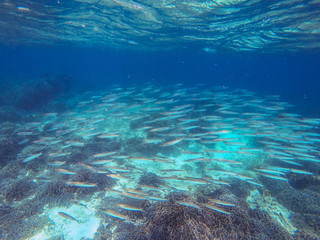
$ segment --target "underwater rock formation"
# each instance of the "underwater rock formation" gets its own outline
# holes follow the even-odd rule
[[[12,105],[17,108],[23,110],[27,110],[38,109],[42,107],[46,104],[51,100],[55,99],[59,94],[66,92],[69,88],[70,82],[70,78],[64,75],[52,76],[48,75],[43,77],[38,80],[32,80],[16,81],[7,85],[4,89],[2,89],[3,94],[2,100],[3,104]]]

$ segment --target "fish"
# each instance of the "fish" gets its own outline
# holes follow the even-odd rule
[[[106,168],[110,170],[112,170],[118,172],[129,172],[132,170],[128,169],[119,167],[111,166],[103,166]]]
[[[123,191],[127,192],[139,195],[143,195],[147,196],[149,194],[147,193],[146,193],[140,190],[134,189],[126,189]]]
[[[68,214],[64,212],[58,212],[59,215],[64,218],[70,220],[74,221],[78,223],[80,223],[80,221]]]
[[[277,180],[288,181],[288,179],[284,177],[279,176],[277,175],[267,174],[263,173],[265,174],[260,173],[262,176]]]
[[[142,157],[129,157],[130,160],[137,161],[154,161],[154,159]]]
[[[187,182],[195,184],[203,185],[207,185],[211,183],[206,180],[199,178],[194,178],[188,177],[186,178],[180,179],[184,182]]]
[[[133,193],[127,192],[120,192],[121,195],[131,198],[136,199],[142,200],[146,200],[146,197],[149,195],[141,195]]]
[[[195,208],[199,210],[201,210],[201,208],[196,204],[191,202],[183,201],[174,201],[177,203],[181,205]]]
[[[144,211],[142,208],[136,207],[126,204],[117,204],[117,206],[123,209],[131,211],[141,211],[145,212]]]
[[[70,181],[65,183],[70,186],[83,187],[89,188],[94,187],[96,187],[97,184],[96,183],[80,182],[74,181]]]
[[[203,204],[204,206],[210,209],[224,214],[231,215],[231,213],[215,206],[211,204]]]
[[[212,160],[208,159],[202,157],[200,158],[196,158],[185,160],[183,161],[186,162],[212,162],[210,161]]]
[[[160,145],[161,146],[171,146],[176,144],[182,141],[184,139],[182,138],[178,139],[172,141],[166,142]]]
[[[306,171],[298,169],[292,169],[291,167],[290,172],[300,174],[311,175],[315,175],[313,173]]]
[[[109,152],[101,153],[93,155],[94,158],[97,158],[110,156],[116,153],[115,151],[113,152]]]
[[[101,139],[107,139],[118,138],[122,137],[118,134],[104,134],[97,136],[97,137]]]
[[[172,127],[162,127],[158,128],[154,128],[149,131],[151,132],[159,132],[166,131],[172,129]]]
[[[132,180],[132,178],[116,174],[108,174],[105,176],[107,176],[114,179],[121,180]]]
[[[81,206],[86,208],[88,207],[84,204],[74,199],[70,199],[70,202],[76,205]]]
[[[216,199],[209,199],[209,201],[220,205],[229,206],[233,207],[236,205],[232,203],[231,203]]]
[[[24,163],[29,162],[39,157],[40,155],[41,157],[42,152],[35,154],[28,155],[30,156],[26,158],[22,161]]]
[[[171,169],[163,169],[159,171],[163,172],[186,172],[187,170]]]
[[[125,220],[129,220],[129,217],[125,215],[119,213],[110,209],[101,209],[99,210],[109,215],[110,216],[120,219]]]
[[[159,196],[149,195],[147,195],[146,198],[150,200],[159,201],[167,201],[167,199]]]
[[[163,139],[144,139],[143,142],[149,144],[157,144],[163,141],[161,140]]]
[[[55,166],[61,166],[65,164],[67,162],[65,161],[56,161],[48,163],[48,165]]]
[[[104,160],[100,160],[89,162],[92,164],[97,165],[101,165],[112,162],[114,160],[110,159],[102,159]]]
[[[83,142],[75,141],[66,141],[65,143],[70,145],[73,146],[81,147],[85,145]]]

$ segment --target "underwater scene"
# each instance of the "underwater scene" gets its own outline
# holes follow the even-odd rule
[[[246,0],[157,0],[43,0],[1,0],[0,5],[0,240],[283,240],[320,240],[320,0],[282,0],[276,1]]]

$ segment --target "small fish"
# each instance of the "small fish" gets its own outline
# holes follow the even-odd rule
[[[78,222],[79,224],[80,222],[80,221],[70,215],[63,212],[58,212],[59,215],[66,219]]]
[[[117,206],[123,209],[133,211],[145,211],[141,208],[135,207],[130,205],[124,204],[117,204]]]
[[[67,141],[64,143],[71,145],[72,146],[76,146],[80,147],[84,146],[84,143],[83,142],[75,141]]]
[[[188,177],[180,180],[183,180],[185,182],[194,183],[194,184],[207,185],[211,183],[203,179],[198,178],[194,178]]]
[[[18,145],[22,145],[28,142],[29,140],[30,139],[25,139],[23,140],[19,142],[18,141]]]
[[[151,144],[156,144],[161,142],[163,140],[159,139],[144,139],[144,141],[143,139],[144,143]]]
[[[119,138],[121,136],[118,134],[102,134],[104,135],[99,135],[98,138],[105,139],[115,138]]]
[[[215,199],[209,199],[209,201],[220,205],[229,206],[234,207],[235,205],[231,203]]]
[[[112,166],[103,166],[106,168],[110,170],[112,170],[116,172],[130,172],[131,170],[124,168]]]
[[[103,160],[99,160],[90,162],[92,164],[97,165],[101,165],[107,163],[109,163],[113,161],[112,159],[107,159]]]
[[[53,166],[60,166],[66,163],[66,161],[56,161],[48,163],[48,165]]]
[[[154,159],[141,157],[131,157],[128,159],[135,161],[154,161]]]
[[[187,170],[171,169],[163,169],[159,171],[163,172],[186,172]]]
[[[298,169],[290,169],[290,172],[299,174],[312,175],[313,175],[313,173],[306,171]]]
[[[65,183],[70,186],[83,187],[87,187],[87,188],[91,187],[95,187],[96,185],[96,183],[79,182],[76,181],[70,181]]]
[[[166,142],[160,145],[161,146],[171,146],[176,144],[182,141],[184,139],[182,138],[178,139],[172,141]]]
[[[195,208],[201,210],[201,208],[196,204],[191,202],[181,201],[177,201],[175,202],[181,205]]]
[[[112,155],[116,153],[117,152],[105,152],[107,153],[102,153],[93,155],[94,158],[104,157]]]
[[[151,132],[159,132],[166,131],[171,129],[171,127],[162,127],[158,128],[154,128],[149,131]]]
[[[202,158],[192,158],[194,159],[190,159],[183,161],[186,162],[211,162],[211,160],[210,159]]]
[[[131,180],[133,179],[125,176],[114,174],[107,174],[108,177],[119,180]]]
[[[130,193],[122,192],[120,192],[118,193],[122,195],[130,198],[142,200],[146,200],[146,196],[148,195],[142,195]]]
[[[36,158],[38,157],[43,153],[41,152],[37,154],[33,154],[23,160],[22,162],[25,163],[35,159]]]
[[[109,209],[101,209],[101,211],[109,215],[110,216],[121,219],[126,220],[130,219],[129,218],[128,216],[124,215]]]
[[[217,207],[210,204],[203,204],[204,206],[212,210],[223,213],[229,215],[231,215],[231,213],[221,209]]]
[[[214,159],[212,160],[222,162],[230,164],[235,164],[239,165],[244,164],[242,162],[234,161],[235,160],[223,159]]]
[[[140,190],[132,189],[126,189],[123,191],[135,194],[147,196],[149,194]]]
[[[269,174],[264,174],[260,173],[262,176],[274,179],[279,180],[288,181],[288,179],[286,178],[275,175]]]
[[[88,207],[84,204],[74,199],[70,199],[70,202],[74,203],[75,205],[82,206],[86,208]]]
[[[83,163],[77,163],[77,164],[86,168],[94,172],[98,172],[96,171],[98,170],[93,167],[87,164]]]

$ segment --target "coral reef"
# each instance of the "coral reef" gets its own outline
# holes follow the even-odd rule
[[[187,193],[183,192],[172,192],[166,197],[167,201],[155,203],[144,208],[146,212],[143,219],[139,222],[132,222],[116,220],[120,222],[115,231],[115,239],[122,240],[143,240],[147,239],[158,240],[194,240],[199,239],[203,240],[208,239],[228,239],[232,240],[237,239],[251,240],[264,239],[291,240],[292,237],[279,223],[274,221],[267,213],[261,210],[256,210],[250,209],[244,201],[238,198],[228,190],[218,190],[214,192],[209,196],[203,196],[202,200],[213,196],[217,199],[236,203],[236,207],[225,207],[232,213],[229,215],[211,210],[195,200]],[[181,205],[176,201],[182,201],[197,205],[198,208]],[[108,204],[110,207],[110,200]]]

